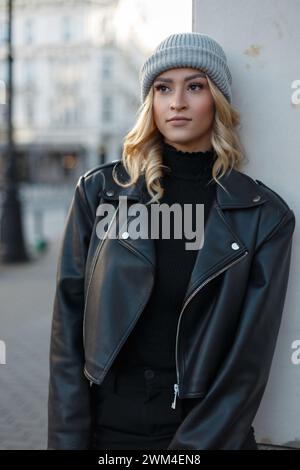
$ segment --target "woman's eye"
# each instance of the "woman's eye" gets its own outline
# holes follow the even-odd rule
[[[201,90],[204,86],[205,85],[198,83],[193,83],[195,84],[191,84],[190,87],[199,87]]]
[[[158,85],[154,87],[156,88],[155,89],[159,91],[163,88],[169,88],[164,85]]]
[[[192,83],[194,84],[190,84],[189,87],[190,87],[194,90],[196,90],[197,89],[193,87],[198,87],[198,89],[203,89],[204,85],[200,83]],[[158,85],[156,86],[155,87],[156,90],[164,92],[166,88],[170,88],[164,85]]]

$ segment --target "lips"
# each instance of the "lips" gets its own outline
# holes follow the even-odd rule
[[[171,127],[183,127],[187,125],[187,124],[192,120],[187,118],[181,117],[175,117],[167,121]]]
[[[182,120],[186,121],[188,121],[192,120],[184,117],[177,116],[179,117],[175,117],[168,120],[168,122],[177,121],[184,121]]]

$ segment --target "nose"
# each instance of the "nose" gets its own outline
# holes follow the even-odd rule
[[[170,107],[171,109],[178,110],[184,109],[186,106],[185,100],[184,97],[184,93],[179,88],[174,94],[172,98],[171,97]]]

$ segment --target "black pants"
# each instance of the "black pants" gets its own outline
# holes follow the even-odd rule
[[[188,412],[194,399],[176,399],[176,409],[171,407],[174,397],[174,384],[176,380],[176,375],[174,371],[158,371],[144,367],[123,371],[112,366],[100,387],[93,384],[91,388],[93,422],[93,432],[92,449],[102,450],[125,449],[138,450],[153,449],[167,449],[178,427]],[[252,427],[243,449],[258,450],[254,437]]]

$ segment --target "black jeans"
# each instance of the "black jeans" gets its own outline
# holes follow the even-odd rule
[[[134,450],[157,449],[167,449],[177,429],[192,405],[193,399],[176,400],[176,409],[170,408],[174,398],[174,383],[176,383],[176,371],[157,371],[146,367],[127,370],[122,370],[112,367],[100,386],[93,384],[91,388],[91,397],[93,421],[93,435],[91,448],[99,450],[128,449]],[[243,449],[257,449],[253,433],[252,427]]]

